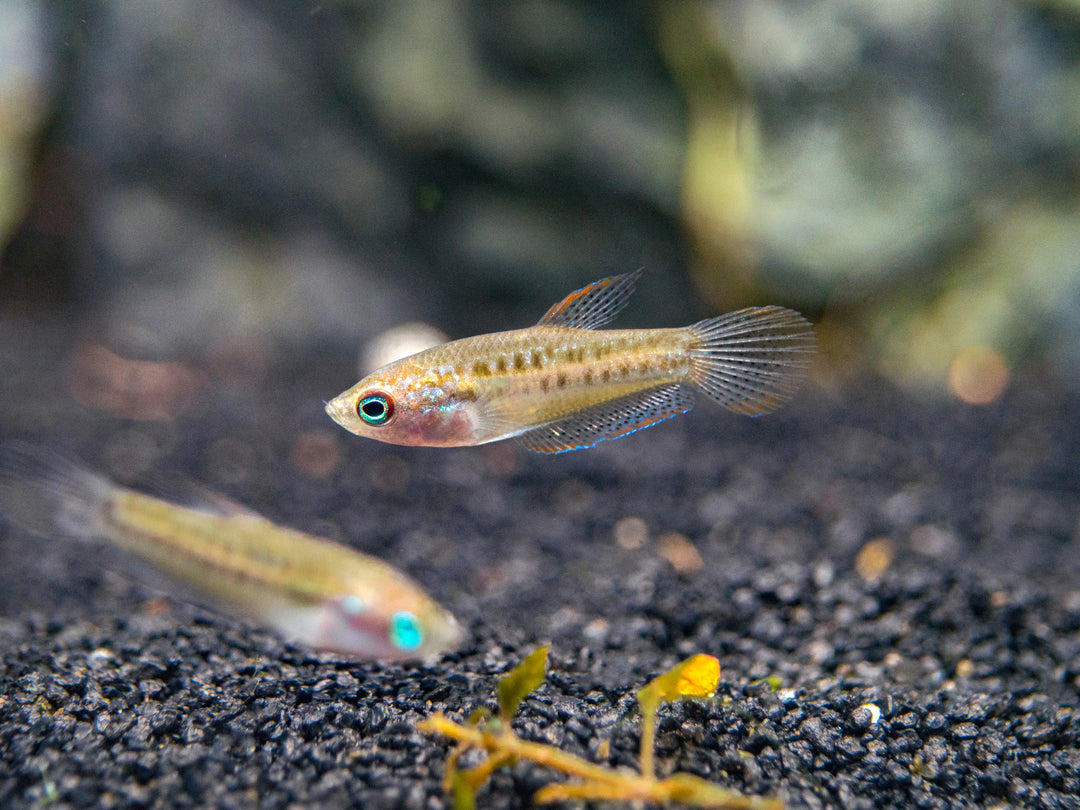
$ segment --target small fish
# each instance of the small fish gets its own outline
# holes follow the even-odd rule
[[[204,493],[205,504],[190,508],[124,488],[58,455],[19,443],[6,445],[0,455],[0,508],[17,524],[39,535],[61,534],[84,540],[104,538],[222,607],[279,632],[284,637],[316,648],[363,658],[388,659],[426,658],[455,648],[463,635],[455,619],[410,579],[386,563],[323,538],[280,526],[220,496]]]
[[[625,436],[692,409],[696,389],[738,414],[758,415],[774,409],[790,396],[805,376],[814,354],[815,340],[811,324],[796,311],[773,306],[747,308],[682,328],[597,330],[624,309],[642,270],[596,281],[553,305],[534,327],[455,340],[383,366],[328,403],[325,411],[341,426],[356,434],[394,444],[450,447],[477,445],[513,437],[530,450],[555,453],[590,447],[601,441]]]

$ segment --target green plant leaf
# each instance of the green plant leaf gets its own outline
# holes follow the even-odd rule
[[[471,712],[467,722],[469,726],[474,727],[478,726],[490,717],[490,711],[484,707],[480,707],[475,709]]]
[[[497,687],[500,719],[505,723],[509,724],[522,700],[544,681],[549,644],[537,649],[506,675],[499,679]]]
[[[454,773],[452,781],[452,793],[454,806],[455,810],[475,810],[475,792],[466,775],[460,771]]]

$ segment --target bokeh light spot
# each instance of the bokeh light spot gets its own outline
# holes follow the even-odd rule
[[[682,534],[675,532],[670,532],[660,536],[657,541],[657,555],[667,561],[680,574],[687,575],[695,573],[703,567],[704,563],[701,555],[694,543]]]
[[[895,554],[895,549],[891,539],[880,537],[868,541],[859,551],[855,560],[855,568],[860,577],[867,581],[874,581],[879,579],[891,565]]]
[[[110,413],[118,417],[139,420],[170,420],[189,409],[198,402],[207,385],[206,375],[181,362],[140,360],[125,358],[96,343],[83,343],[76,348],[69,360],[68,389],[74,399],[85,407]]]
[[[323,478],[331,474],[336,468],[340,460],[340,450],[336,437],[326,431],[305,431],[298,435],[291,446],[291,456],[293,464],[301,473],[313,478]]]
[[[1000,352],[987,346],[976,345],[964,349],[953,358],[949,371],[949,388],[952,393],[966,403],[980,405],[988,404],[999,398],[1007,386],[1009,379],[1009,370],[1006,360]]]
[[[613,528],[614,539],[617,545],[624,550],[634,550],[643,547],[647,541],[649,533],[646,523],[639,517],[630,516],[622,518],[616,522]]]
[[[365,345],[359,364],[360,374],[364,376],[381,367],[392,362],[446,342],[449,338],[438,329],[425,323],[411,322],[389,329],[376,336]]]

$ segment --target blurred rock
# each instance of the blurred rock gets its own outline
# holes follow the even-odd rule
[[[567,292],[600,277],[644,265],[649,271],[622,324],[673,325],[747,304],[780,303],[821,317],[822,378],[877,371],[906,384],[946,394],[949,369],[976,346],[1001,355],[1011,380],[1024,365],[1047,363],[1076,381],[1079,293],[1075,223],[1080,205],[1080,57],[1077,4],[1021,2],[878,4],[839,0],[816,3],[692,0],[646,7],[553,0],[450,0],[319,4],[109,0],[93,5],[0,6],[12,19],[1,69],[35,92],[2,96],[16,149],[0,236],[15,230],[0,270],[38,288],[31,301],[75,299],[87,337],[130,359],[166,360],[238,345],[270,362],[283,347],[338,343],[354,350],[387,328],[410,321],[431,323],[454,337],[527,325]]]
[[[167,357],[228,343],[340,343],[353,346],[402,321],[422,319],[459,333],[530,323],[561,295],[601,275],[649,264],[659,303],[649,308],[652,318],[686,317],[685,286],[670,278],[677,251],[674,235],[681,143],[680,103],[651,52],[644,18],[560,2],[517,3],[480,15],[472,2],[329,4],[312,9],[284,2],[255,6],[236,0],[206,5],[189,0],[127,4],[113,0],[71,15],[64,6],[45,7],[65,43],[72,90],[63,100],[51,149],[63,156],[85,224],[66,233],[78,258],[70,269],[96,337],[129,356]]]
[[[1045,341],[1061,372],[1077,381],[1076,334],[1080,320],[1080,264],[1076,263],[1080,186],[1080,50],[1077,46],[1077,6],[1063,2],[1056,11],[1023,2],[873,4],[844,0],[807,4],[776,0],[702,3],[696,30],[731,66],[732,80],[753,99],[753,114],[737,171],[747,176],[745,239],[756,248],[760,269],[756,284],[787,287],[790,302],[806,307],[829,300],[832,319],[826,323],[825,345],[860,340],[847,330],[853,325],[875,337],[856,355],[903,382],[942,390],[950,361],[968,346],[985,345],[1020,363]],[[728,271],[706,254],[701,274]],[[723,276],[704,282],[713,291],[722,289]],[[724,104],[724,95],[713,93],[714,104]]]
[[[56,56],[48,44],[43,5],[12,0],[3,0],[0,4],[0,248],[7,245],[30,204],[32,175],[37,154],[37,140],[46,124],[53,98]],[[6,288],[12,286],[10,279],[3,279],[5,267],[0,266],[0,277]]]

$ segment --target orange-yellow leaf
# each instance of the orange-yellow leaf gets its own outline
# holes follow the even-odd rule
[[[719,683],[720,671],[720,664],[717,658],[703,654],[693,656],[681,665],[682,669],[675,690],[679,697],[711,697],[715,692]]]
[[[714,693],[719,682],[720,670],[719,661],[715,657],[703,654],[698,654],[682,662],[653,680],[639,691],[638,700],[643,709],[687,697],[709,697]]]

